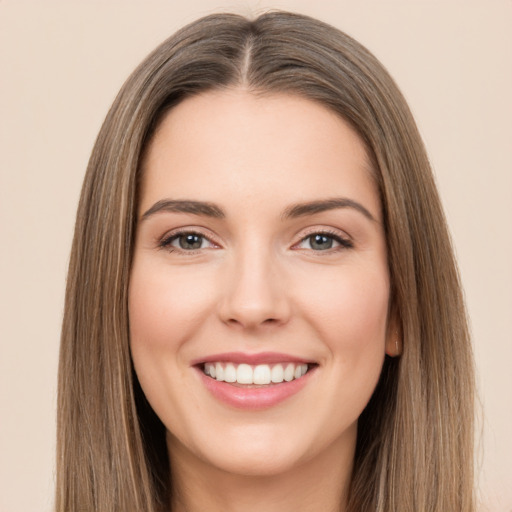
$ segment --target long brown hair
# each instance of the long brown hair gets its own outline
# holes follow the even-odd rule
[[[363,46],[331,26],[303,15],[272,11],[253,20],[231,14],[210,15],[180,30],[151,53],[127,80],[106,117],[91,155],[79,204],[68,277],[59,367],[57,478],[56,511],[61,512],[161,511],[170,505],[171,465],[167,457],[164,427],[148,405],[134,375],[129,350],[129,326],[127,296],[134,237],[140,165],[147,143],[163,115],[184,98],[211,89],[242,87],[257,94],[292,93],[322,103],[349,122],[367,146],[381,198],[392,287],[391,310],[399,317],[403,352],[399,359],[386,358],[379,383],[360,420],[349,502],[350,511],[395,512],[473,512],[473,371],[471,350],[459,278],[444,217],[424,147],[406,102],[386,70]]]

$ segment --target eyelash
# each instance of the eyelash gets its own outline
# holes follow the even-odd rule
[[[203,249],[202,248],[190,250],[174,247],[171,244],[181,236],[188,235],[197,236],[215,246],[220,246],[203,234],[197,231],[188,229],[181,230],[175,231],[159,240],[158,243],[158,248],[166,250],[170,252],[177,252],[182,254],[191,255],[196,254]],[[342,237],[337,233],[327,230],[316,230],[309,233],[302,237],[300,241],[292,247],[296,247],[314,236],[323,236],[331,239],[340,245],[338,247],[321,250],[305,249],[317,253],[331,254],[340,251],[353,248],[354,246],[353,242],[347,238]],[[296,250],[300,250],[298,247]]]
[[[323,236],[331,239],[340,245],[338,247],[321,250],[305,249],[307,250],[311,250],[316,253],[333,254],[331,253],[353,248],[354,246],[353,242],[349,239],[343,237],[337,232],[326,230],[313,230],[302,237],[300,241],[293,246],[295,247],[310,239],[315,236]]]
[[[185,229],[174,231],[170,234],[164,237],[158,241],[158,246],[160,249],[164,249],[170,252],[176,252],[185,254],[190,255],[195,254],[202,249],[201,248],[194,250],[186,250],[171,246],[172,242],[180,238],[181,236],[188,235],[196,236],[208,241],[213,245],[218,245],[208,237],[201,233],[192,229]]]

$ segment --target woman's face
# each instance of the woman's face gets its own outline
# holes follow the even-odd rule
[[[393,352],[392,328],[388,324],[389,279],[380,203],[363,144],[347,123],[321,105],[292,95],[256,96],[240,90],[205,93],[182,102],[167,115],[150,144],[144,163],[136,244],[129,293],[131,349],[136,372],[147,399],[167,429],[171,457],[232,472],[255,475],[280,473],[327,454],[352,460],[358,418],[377,384],[386,351]]]

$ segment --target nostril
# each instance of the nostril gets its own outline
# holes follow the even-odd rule
[[[262,326],[273,326],[278,325],[281,321],[277,318],[267,318],[262,320],[243,318],[237,319],[239,318],[230,318],[225,321],[225,323],[234,327],[239,326],[242,328],[248,328]]]
[[[227,288],[217,307],[220,319],[227,325],[234,327],[252,328],[264,326],[268,327],[280,325],[287,322],[289,318],[290,310],[287,297],[282,288],[277,286],[273,287],[267,282],[264,286],[252,276],[251,279],[238,279],[232,289]]]

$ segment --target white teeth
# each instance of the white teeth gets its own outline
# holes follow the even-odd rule
[[[228,363],[225,368],[224,371],[224,381],[227,382],[231,383],[236,382],[237,378],[237,371],[234,365],[230,363]]]
[[[269,365],[259,365],[255,367],[253,374],[253,384],[270,384],[271,380],[271,371]]]
[[[307,371],[307,364],[303,364],[305,365],[300,365],[296,367],[295,366],[294,375],[295,378],[299,378],[304,375]]]
[[[279,383],[283,382],[284,378],[284,372],[282,364],[278,364],[273,367],[271,371],[271,382],[275,383]]]
[[[284,380],[288,382],[294,379],[295,367],[294,365],[290,363],[290,365],[289,363],[284,371]]]
[[[219,362],[215,363],[205,363],[203,370],[205,374],[218,381],[222,381],[230,383],[266,385],[273,383],[289,382],[305,375],[308,370],[308,364],[299,364],[289,363],[285,365],[281,364],[270,365],[264,364],[253,366],[246,364],[222,363]]]
[[[221,364],[217,362],[215,366],[216,380],[221,381],[225,380],[224,379],[224,370]]]
[[[237,369],[237,382],[241,384],[253,384],[253,371],[251,367],[247,364],[240,364]]]
[[[215,378],[216,377],[215,366],[214,364],[208,363],[206,365],[205,363],[204,372],[205,374],[210,376],[213,378]]]

